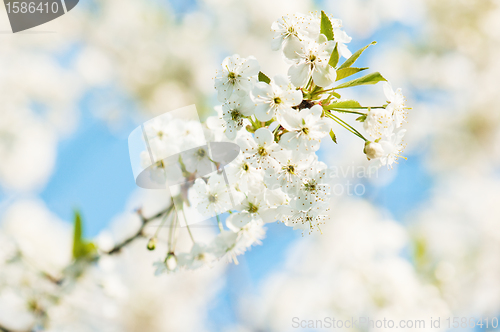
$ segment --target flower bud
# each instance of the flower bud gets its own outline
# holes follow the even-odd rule
[[[177,258],[173,252],[169,252],[166,259],[165,258],[165,263],[168,270],[171,271],[175,270],[177,266]]]
[[[157,241],[156,237],[154,237],[150,239],[147,245],[147,249],[151,251],[155,249]]]
[[[381,144],[380,143],[367,141],[364,148],[364,152],[366,155],[368,160],[379,158],[383,156],[384,155],[384,151]]]

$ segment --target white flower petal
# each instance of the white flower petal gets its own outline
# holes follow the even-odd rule
[[[327,65],[316,66],[312,74],[315,84],[322,87],[327,87],[334,82],[335,82],[336,76],[336,71],[330,65],[326,64]]]
[[[255,133],[255,139],[259,145],[259,146],[263,146],[265,147],[270,145],[275,142],[274,141],[274,137],[272,133],[269,129],[265,128],[259,128]]]
[[[307,63],[303,62],[304,63],[295,64],[290,67],[288,71],[288,75],[290,79],[291,83],[298,87],[301,87],[305,85],[308,81],[310,77],[310,71],[311,71],[310,67]]]

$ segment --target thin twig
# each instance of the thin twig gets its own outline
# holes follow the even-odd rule
[[[155,215],[149,218],[145,218],[140,210],[138,212],[142,222],[141,226],[137,232],[132,236],[117,244],[110,250],[103,254],[110,255],[117,254],[126,246],[138,238],[143,237],[144,229],[148,223],[160,217],[165,214],[169,214],[174,207],[173,202],[169,207],[159,212]]]
[[[216,214],[216,217],[218,225],[220,232],[223,232],[223,227],[222,222],[221,222],[218,214]]]
[[[132,236],[117,244],[110,250],[101,254],[101,255],[113,255],[118,253],[126,246],[138,238],[143,237],[144,228],[152,221],[164,215],[168,215],[174,207],[173,200],[167,208],[148,218],[145,218],[140,210],[138,212],[142,222],[141,226],[137,232]],[[65,278],[57,278],[43,271],[40,271],[48,280],[59,286],[63,284]],[[31,332],[31,330],[26,331],[22,331],[12,330],[0,325],[0,332]],[[98,255],[92,260],[97,261],[100,256]]]
[[[360,115],[368,115],[365,113],[352,111],[344,109],[337,108],[328,109],[331,111],[335,111],[343,113],[350,113]]]
[[[190,237],[194,245],[197,242],[195,241],[191,231],[185,215],[184,212],[183,208],[182,211],[182,213],[186,227]]]
[[[348,130],[365,141],[367,141],[367,139],[354,128],[348,124],[338,117],[333,114],[329,112],[325,112],[325,114],[342,126],[346,129]]]

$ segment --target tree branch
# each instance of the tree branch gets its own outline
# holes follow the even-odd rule
[[[132,236],[117,244],[110,250],[103,254],[109,255],[113,255],[118,253],[126,246],[138,238],[144,236],[143,231],[147,224],[152,221],[164,215],[164,214],[168,214],[173,210],[174,206],[173,202],[171,202],[170,206],[151,217],[147,218],[144,217],[141,210],[138,210],[138,212],[142,222],[141,226],[137,232]]]
[[[142,222],[141,226],[137,232],[132,236],[115,245],[110,251],[104,252],[100,255],[96,256],[93,261],[97,261],[101,255],[112,255],[117,254],[126,246],[131,243],[138,238],[144,236],[143,232],[148,223],[166,214],[168,214],[173,210],[174,206],[173,200],[168,207],[154,215],[148,218],[144,217],[140,209],[137,211],[140,217]],[[65,277],[59,278],[53,276],[43,271],[40,271],[44,277],[45,277],[50,281],[59,286],[63,284]],[[20,331],[12,330],[3,326],[0,323],[0,332],[31,332],[31,330],[25,331]]]

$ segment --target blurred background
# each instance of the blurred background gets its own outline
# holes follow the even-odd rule
[[[372,319],[426,319],[426,327],[414,330],[447,330],[446,317],[489,318],[490,325],[460,330],[495,331],[490,322],[500,314],[500,111],[500,0],[344,0],[326,1],[292,0],[151,0],[87,0],[65,15],[49,23],[24,32],[12,34],[3,5],[0,14],[0,330],[29,331],[42,318],[44,331],[293,331],[292,319],[319,320],[329,317],[344,319],[368,316]],[[352,52],[374,40],[379,43],[363,54],[359,64],[380,72],[396,87],[402,87],[411,109],[408,119],[405,158],[392,170],[381,169],[375,177],[340,176],[338,185],[361,184],[364,192],[338,194],[322,234],[304,235],[280,224],[269,224],[266,240],[241,257],[239,265],[218,264],[210,269],[154,277],[154,263],[163,253],[145,251],[147,239],[137,241],[119,255],[102,259],[85,273],[67,295],[54,299],[54,284],[12,262],[17,247],[32,266],[57,275],[71,260],[73,210],[81,210],[86,237],[101,245],[131,236],[141,222],[134,210],[141,207],[147,216],[165,207],[165,193],[137,189],[128,157],[127,136],[135,127],[153,116],[194,103],[205,117],[213,114],[217,102],[212,80],[223,58],[234,53],[256,56],[268,76],[287,72],[278,52],[271,52],[271,23],[287,13],[323,10],[342,20],[346,33],[354,38],[348,46]],[[338,131],[338,144],[324,143],[319,155],[329,166],[348,171],[365,163],[362,144],[353,136]],[[355,88],[351,96],[363,102],[384,102],[381,85]],[[430,328],[429,318],[442,317],[441,328]],[[318,331],[317,326],[301,330]]]

